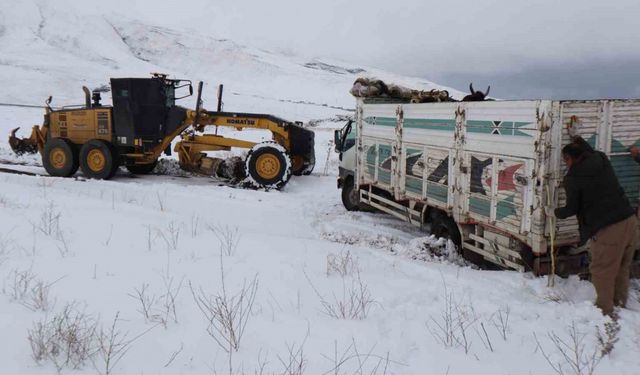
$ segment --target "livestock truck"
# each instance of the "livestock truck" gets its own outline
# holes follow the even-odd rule
[[[407,100],[360,97],[357,102],[354,120],[335,132],[336,151],[340,153],[338,188],[342,188],[342,201],[349,211],[365,207],[390,214],[416,226],[428,228],[434,234],[451,239],[465,258],[472,261],[542,275],[551,271],[553,249],[555,271],[559,274],[586,274],[588,267],[588,248],[579,246],[578,224],[575,217],[559,220],[545,216],[544,206],[562,207],[566,201],[562,181],[566,171],[561,155],[561,148],[570,141],[566,125],[573,125],[591,146],[607,154],[621,185],[634,208],[639,204],[640,166],[629,156],[629,146],[640,144],[640,100],[523,100],[464,102],[411,103]]]

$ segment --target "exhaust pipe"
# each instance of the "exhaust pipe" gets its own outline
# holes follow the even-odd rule
[[[91,94],[89,89],[85,86],[82,87],[82,88],[85,94],[85,105],[87,108],[91,108]]]

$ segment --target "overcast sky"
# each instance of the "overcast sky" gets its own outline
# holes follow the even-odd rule
[[[325,0],[312,2],[301,0],[188,0],[184,3],[156,4],[154,14],[161,12],[184,25],[186,20],[192,20],[195,27],[258,47],[277,48],[282,51],[309,56],[327,56],[363,65],[374,66],[402,74],[416,76],[464,90],[472,80],[477,89],[492,85],[491,94],[503,98],[579,98],[640,96],[640,0],[529,0],[436,0]]]

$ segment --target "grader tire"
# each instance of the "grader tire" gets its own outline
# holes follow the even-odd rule
[[[118,166],[115,153],[115,149],[106,141],[93,139],[83,145],[80,151],[80,167],[85,177],[95,179],[110,179],[117,172]]]
[[[280,189],[287,183],[291,176],[291,161],[285,149],[280,145],[274,142],[264,142],[254,146],[249,152],[245,163],[247,179],[254,187],[269,189]]]
[[[73,144],[68,140],[60,138],[54,138],[49,140],[48,140],[44,147],[43,157],[42,155],[43,166],[49,175],[59,177],[68,177],[76,173],[79,165],[78,160],[78,156],[74,149]]]
[[[294,176],[298,176],[302,175],[305,168],[305,161],[303,156],[299,155],[295,155],[291,157],[292,166],[291,169],[292,173]]]
[[[126,166],[127,169],[130,173],[135,174],[148,174],[152,172],[155,168],[157,164],[157,160],[153,162],[148,164],[130,165]]]

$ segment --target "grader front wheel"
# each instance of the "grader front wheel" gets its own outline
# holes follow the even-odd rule
[[[253,147],[249,152],[245,163],[247,179],[254,187],[271,189],[270,188],[280,189],[287,183],[291,175],[291,161],[284,147],[274,142],[263,142]]]

